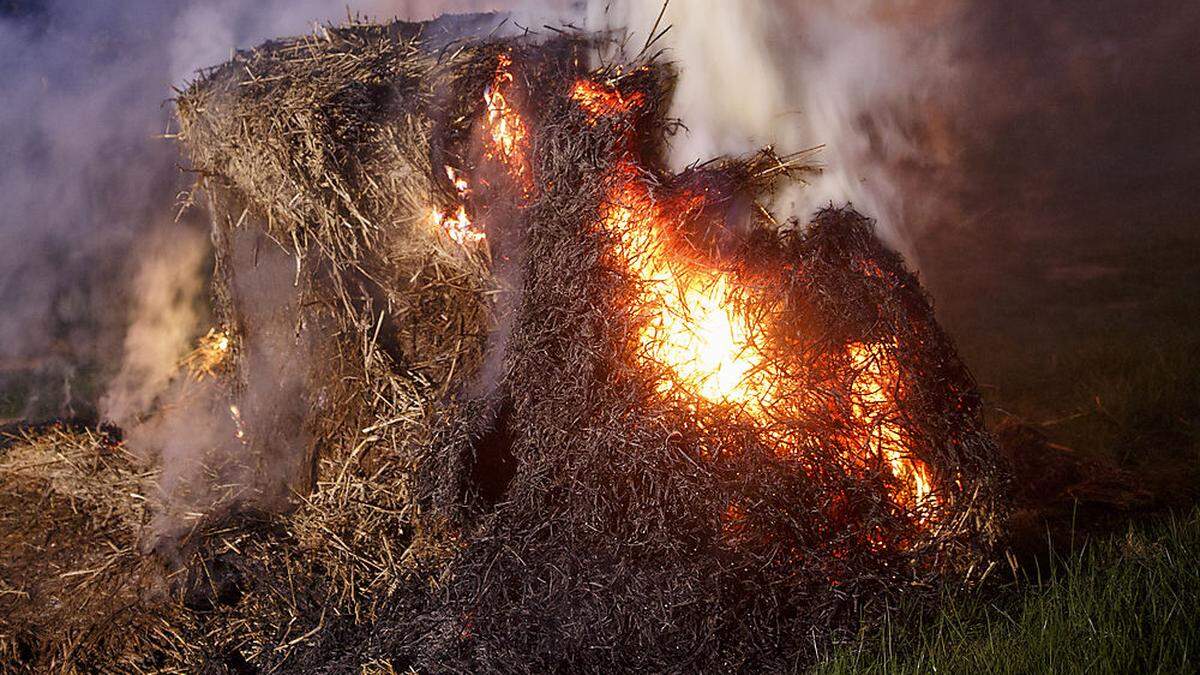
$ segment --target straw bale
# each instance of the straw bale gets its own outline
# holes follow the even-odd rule
[[[539,36],[457,38],[489,24],[470,16],[427,24],[355,24],[262,45],[204,74],[179,96],[180,137],[214,221],[214,303],[233,355],[213,377],[231,403],[255,389],[253,347],[264,332],[293,333],[297,357],[306,360],[300,476],[291,478],[288,508],[227,510],[197,520],[171,551],[157,550],[169,598],[129,620],[158,622],[160,636],[117,652],[195,668],[350,671],[372,668],[463,672],[634,669],[719,671],[793,668],[814,658],[813,645],[846,636],[906,595],[933,597],[939,584],[973,583],[985,573],[1006,503],[1005,472],[983,423],[975,385],[938,323],[917,278],[874,235],[870,220],[848,209],[824,209],[807,226],[774,218],[766,207],[777,188],[811,170],[804,155],[721,158],[674,175],[662,159],[676,124],[666,117],[674,81],[672,66],[653,55],[590,67],[600,37],[565,31]],[[746,320],[763,363],[759,376],[781,395],[758,410],[688,394],[666,395],[671,370],[645,359],[646,285],[614,252],[628,245],[600,216],[616,207],[640,217],[666,213],[682,242],[678,254],[736,280],[726,300]],[[485,97],[503,63],[512,66],[511,102],[528,126],[527,184],[484,150]],[[468,210],[487,235],[481,245],[459,245],[429,215],[456,207],[460,199],[446,165],[473,177]],[[877,439],[902,437],[904,460],[928,467],[934,498],[908,500]],[[570,95],[581,79],[629,104],[596,114]],[[861,383],[883,368],[890,374],[885,406],[864,415]],[[256,270],[272,265],[291,291],[286,302],[270,301]],[[249,432],[246,453],[270,459],[273,421]],[[106,504],[116,504],[127,474],[105,468]],[[42,475],[37,491],[77,490],[69,474]],[[122,527],[146,522],[147,512],[120,508]],[[135,536],[118,527],[119,550],[131,552]],[[132,570],[148,563],[131,553],[119,559]]]

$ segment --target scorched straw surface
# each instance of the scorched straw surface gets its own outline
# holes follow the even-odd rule
[[[983,577],[1003,505],[1003,479],[972,380],[939,327],[917,279],[875,238],[870,221],[848,209],[826,209],[804,224],[779,219],[768,210],[776,187],[809,171],[801,156],[720,158],[673,175],[662,160],[670,134],[671,65],[653,57],[595,64],[596,53],[613,51],[605,35],[494,36],[487,17],[459,17],[426,24],[353,25],[263,45],[202,76],[178,100],[184,143],[212,211],[217,259],[214,294],[221,326],[206,338],[221,354],[194,356],[193,374],[226,390],[232,413],[252,383],[256,331],[292,329],[307,361],[302,475],[288,484],[300,496],[282,514],[217,511],[171,555],[192,611],[166,621],[192,646],[158,662],[353,671],[386,664],[434,671],[697,670],[797,667],[900,597]],[[246,281],[264,246],[287,253],[279,275],[296,296],[267,308]],[[273,430],[237,417],[237,433],[252,456]]]

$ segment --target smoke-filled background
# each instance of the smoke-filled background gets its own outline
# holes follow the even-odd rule
[[[1200,5],[1152,0],[1017,0],[1003,4],[968,1],[673,0],[659,25],[674,27],[649,47],[679,62],[681,76],[675,112],[689,126],[672,148],[676,165],[774,143],[781,152],[822,145],[825,171],[805,189],[783,195],[778,207],[802,218],[824,203],[848,201],[879,220],[881,234],[918,266],[947,324],[992,400],[1004,405],[1027,391],[1066,399],[1039,403],[1068,412],[1084,394],[1059,385],[1078,382],[1079,354],[1096,353],[1129,369],[1192,336],[1200,279],[1195,260],[1200,242],[1194,185],[1200,183],[1200,108],[1192,100],[1199,84]],[[375,18],[426,18],[443,11],[515,10],[525,27],[567,21],[593,28],[629,27],[628,52],[639,52],[663,8],[657,0],[503,2],[463,1],[341,0],[4,0],[0,7],[0,296],[0,421],[80,414],[126,423],[162,393],[180,357],[206,325],[205,290],[209,253],[203,214],[192,208],[177,220],[180,194],[190,183],[171,139],[171,96],[194,72],[271,36],[296,34],[356,11]]]

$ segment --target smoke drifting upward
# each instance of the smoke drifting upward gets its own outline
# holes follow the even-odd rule
[[[211,379],[182,377],[173,380],[147,418],[128,421],[127,444],[163,469],[158,493],[162,503],[151,532],[151,542],[174,540],[174,536],[209,514],[244,509],[268,511],[284,508],[307,489],[310,437],[304,422],[309,405],[308,376],[314,339],[313,326],[296,324],[300,291],[293,286],[295,264],[291,255],[256,228],[247,227],[234,237],[230,263],[234,293],[240,308],[241,338],[237,346],[243,382],[232,391]]]
[[[770,144],[785,153],[822,145],[820,159],[825,171],[808,186],[785,193],[775,207],[804,221],[822,205],[851,202],[878,220],[882,236],[911,255],[906,208],[916,198],[899,187],[893,169],[898,164],[929,161],[917,138],[926,113],[938,109],[941,97],[952,91],[955,73],[949,53],[955,33],[948,29],[952,13],[941,2],[909,3],[897,10],[896,3],[861,0],[855,2],[766,0],[759,2],[696,1],[668,3],[659,28],[672,27],[651,49],[667,48],[667,56],[680,64],[680,78],[673,113],[684,121],[689,131],[674,144],[672,160],[679,167],[720,154],[742,154]],[[629,28],[629,44],[635,52],[645,44],[663,4],[644,0],[615,0],[590,3],[589,25],[613,29]]]
[[[124,426],[134,421],[139,414],[149,410],[156,397],[164,391],[175,374],[181,352],[201,328],[204,315],[198,299],[203,295],[205,262],[209,252],[202,234],[193,227],[176,227],[173,232],[161,226],[143,236],[141,259],[130,262],[138,267],[128,290],[132,297],[120,360],[120,369],[106,388],[100,407],[107,419]]]

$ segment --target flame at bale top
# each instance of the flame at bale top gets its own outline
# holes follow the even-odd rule
[[[511,71],[512,59],[508,54],[501,54],[498,59],[494,81],[483,93],[487,108],[486,119],[489,139],[485,155],[507,166],[509,173],[527,195],[532,188],[532,177],[526,153],[528,141],[528,132],[525,122],[510,102],[514,77]]]
[[[769,428],[777,406],[785,406],[777,383],[782,374],[762,352],[763,321],[751,319],[749,307],[758,315],[772,313],[771,302],[760,290],[739,280],[734,272],[698,262],[680,253],[679,224],[705,207],[705,197],[696,193],[659,200],[637,179],[631,156],[614,169],[615,185],[602,207],[600,225],[617,237],[617,254],[640,286],[637,311],[644,317],[639,333],[639,356],[646,366],[663,375],[656,388],[661,395],[674,397],[693,407],[698,400],[724,406],[732,406],[761,425],[763,433],[777,444],[777,452],[782,455],[801,440],[795,431]],[[870,459],[882,459],[901,486],[894,497],[899,505],[914,511],[936,502],[927,466],[910,452],[896,419],[899,413],[894,396],[899,382],[898,369],[883,349],[855,343],[847,348],[858,377],[853,384],[852,427],[861,430],[852,443],[865,455],[846,459],[866,469]],[[629,113],[644,102],[640,94],[624,97],[615,88],[588,80],[575,83],[570,96],[593,118]]]
[[[589,115],[593,124],[596,118],[609,114],[622,114],[630,112],[644,102],[644,97],[639,91],[627,96],[615,88],[589,80],[579,80],[573,87],[571,96]]]

